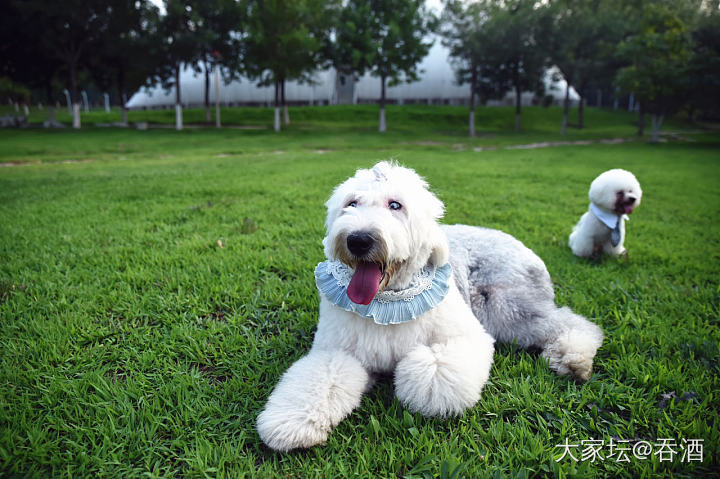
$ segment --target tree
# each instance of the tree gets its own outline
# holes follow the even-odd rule
[[[693,45],[691,58],[688,67],[688,75],[690,79],[689,104],[689,115],[692,120],[693,112],[699,112],[704,119],[716,120],[720,118],[720,10],[717,3],[710,8],[703,11],[697,25],[692,32]]]
[[[476,95],[480,97],[481,101],[500,95],[485,75],[489,58],[489,53],[486,47],[489,41],[485,37],[483,25],[488,18],[481,2],[474,2],[468,3],[462,0],[449,0],[445,5],[442,16],[442,26],[443,44],[450,49],[450,58],[454,68],[458,85],[469,84],[469,136],[475,136],[475,113]]]
[[[157,46],[162,43],[158,34],[159,14],[157,7],[147,0],[109,0],[112,11],[106,34],[90,45],[94,55],[89,55],[86,64],[98,86],[106,91],[115,89],[121,105],[122,123],[127,125],[127,113],[126,102],[127,94],[135,91],[142,86],[148,85],[161,60]]]
[[[70,0],[59,2],[44,0],[26,0],[17,4],[24,17],[29,19],[28,23],[42,38],[38,45],[38,51],[43,51],[53,59],[61,62],[67,70],[70,86],[69,90],[73,107],[73,128],[80,128],[80,100],[78,82],[82,67],[83,58],[91,53],[87,49],[93,42],[107,34],[112,9],[106,0]],[[28,38],[27,34],[20,38]]]
[[[0,76],[0,97],[9,99],[16,103],[20,100],[26,104],[30,101],[30,90],[25,85],[13,82],[9,77],[4,77]]]
[[[386,132],[386,86],[394,86],[404,81],[409,82],[418,80],[417,65],[427,54],[433,42],[427,36],[437,27],[437,20],[424,6],[424,0],[349,0],[343,9],[336,34],[335,63],[343,68],[345,72],[351,72],[359,77],[368,71],[374,76],[380,78],[381,84],[379,127],[380,132]]]
[[[47,103],[49,120],[55,124],[55,97],[62,88],[58,84],[60,70],[64,67],[62,60],[57,57],[52,46],[47,44],[52,40],[44,33],[50,28],[50,18],[46,16],[33,16],[36,10],[32,4],[17,0],[11,0],[6,4],[0,17],[0,75],[9,78],[14,85],[20,85],[24,97],[35,92]]]
[[[194,9],[191,0],[165,0],[166,15],[160,19],[159,33],[162,40],[162,56],[164,61],[158,66],[157,76],[161,81],[164,88],[169,89],[174,87],[176,94],[176,129],[180,131],[183,127],[180,74],[184,65],[193,65],[199,60],[200,54],[196,34],[200,20],[198,12]]]
[[[338,1],[310,0],[248,0],[248,13],[247,32],[245,36],[245,67],[249,76],[258,80],[259,85],[264,86],[273,85],[275,92],[274,104],[275,108],[274,125],[275,132],[280,130],[280,106],[283,108],[285,124],[290,123],[285,96],[285,85],[288,80],[297,80],[303,82],[312,82],[312,73],[323,64],[327,36]]]
[[[241,71],[238,61],[241,56],[241,43],[242,27],[244,20],[243,4],[233,0],[192,0],[193,9],[197,14],[197,23],[195,32],[197,36],[197,43],[199,51],[199,58],[205,78],[204,93],[204,100],[206,115],[206,122],[210,122],[211,117],[209,97],[210,85],[210,72],[216,69],[224,69],[224,77],[227,81]]]
[[[602,78],[612,78],[606,72],[614,72],[613,60],[615,47],[622,37],[624,31],[619,12],[611,2],[599,2],[592,0],[559,0],[552,4],[553,29],[552,40],[547,46],[551,62],[558,67],[567,85],[564,98],[561,132],[565,134],[568,121],[569,99],[569,88],[574,87],[580,97],[578,108],[578,128],[583,128],[583,106],[585,93],[591,83],[600,83]]]
[[[443,45],[449,48],[450,57],[454,67],[458,85],[470,83],[469,106],[469,137],[475,136],[475,102],[480,66],[478,60],[482,55],[482,47],[480,33],[482,18],[478,3],[466,3],[459,0],[451,0],[446,3],[441,19],[442,25]]]
[[[650,143],[658,143],[659,133],[664,117],[678,110],[684,103],[689,93],[690,83],[688,64],[691,53],[690,37],[684,23],[676,13],[663,4],[647,4],[643,10],[642,20],[638,31],[618,46],[618,53],[629,62],[629,66],[622,68],[617,74],[616,81],[618,86],[627,93],[632,92],[641,103],[645,111],[652,115]]]
[[[483,25],[485,44],[484,48],[487,53],[486,75],[497,93],[502,95],[511,90],[515,92],[515,130],[520,132],[521,106],[521,95],[523,91],[533,91],[540,95],[544,90],[543,78],[548,64],[546,43],[551,31],[551,18],[547,7],[532,0],[513,0],[505,1],[495,0],[487,4],[487,20]]]

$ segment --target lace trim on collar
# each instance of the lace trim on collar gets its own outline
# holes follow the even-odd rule
[[[347,297],[347,288],[354,272],[342,262],[328,260],[318,264],[315,270],[316,284],[321,294],[331,302],[342,309],[373,319],[375,323],[383,325],[404,323],[412,320],[438,305],[447,295],[452,270],[449,263],[437,269],[429,264],[414,275],[408,287],[402,290],[387,290],[378,293],[368,306],[354,303]]]

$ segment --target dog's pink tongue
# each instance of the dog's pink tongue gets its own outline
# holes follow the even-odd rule
[[[382,272],[378,264],[364,262],[359,263],[349,284],[347,290],[347,294],[350,300],[357,304],[369,305],[377,293],[382,276]]]
[[[629,215],[630,214],[633,212],[633,208],[629,206],[625,206],[625,213]]]

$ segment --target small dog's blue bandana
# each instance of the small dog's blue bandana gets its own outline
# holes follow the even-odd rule
[[[357,304],[351,301],[347,295],[347,288],[354,272],[345,264],[336,260],[328,260],[318,264],[315,270],[316,285],[321,294],[333,304],[345,310],[374,320],[375,323],[382,325],[398,324],[408,322],[422,315],[442,302],[448,292],[452,269],[449,263],[439,268],[430,265],[426,266],[414,275],[408,287],[402,290],[387,290],[378,292],[368,305]]]
[[[628,216],[624,214],[622,215],[618,215],[602,210],[593,203],[590,203],[590,210],[598,220],[611,229],[610,240],[612,246],[616,246],[620,243],[621,235],[620,228],[621,220],[629,220]]]

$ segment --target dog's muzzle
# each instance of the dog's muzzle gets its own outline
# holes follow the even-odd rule
[[[616,201],[614,209],[615,213],[619,215],[627,214],[631,214],[635,208],[637,197],[630,195],[625,196],[623,192],[620,191],[616,193]]]
[[[335,252],[338,259],[355,270],[347,291],[349,298],[356,304],[369,304],[377,293],[386,286],[393,269],[387,270],[387,246],[382,237],[367,230],[359,230],[348,233],[343,240],[339,237],[336,245]]]

